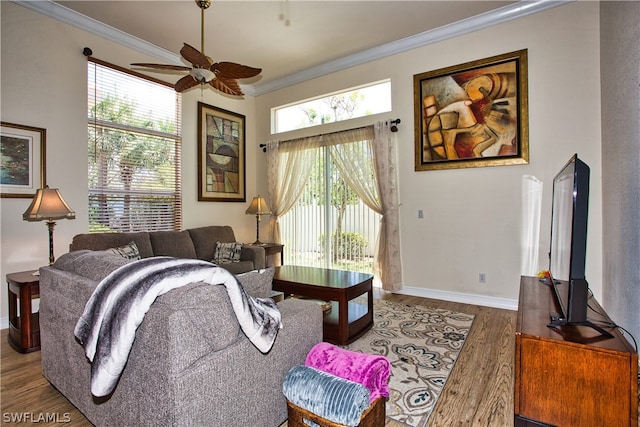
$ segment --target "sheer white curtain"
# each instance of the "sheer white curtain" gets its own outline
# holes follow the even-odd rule
[[[396,291],[402,289],[402,270],[400,246],[399,211],[396,148],[393,139],[393,134],[390,129],[390,123],[378,121],[374,125],[374,132],[375,136],[374,143],[374,158],[379,186],[379,195],[383,212],[377,248],[378,252],[374,259],[374,272],[381,278],[383,290]]]
[[[329,134],[322,137],[322,142],[328,147],[331,158],[349,187],[356,193],[369,208],[381,215],[380,227],[374,257],[374,274],[381,280],[383,290],[394,291],[402,288],[398,209],[395,147],[393,143],[389,122],[377,122],[372,126]]]
[[[272,214],[270,222],[271,239],[275,242],[282,242],[278,219],[292,208],[299,199],[310,176],[316,149],[327,145],[331,157],[346,182],[368,207],[381,215],[380,228],[374,259],[374,274],[381,280],[383,290],[394,291],[400,290],[402,286],[397,185],[397,171],[395,149],[389,122],[376,122],[373,126],[282,142],[278,141],[267,142],[267,182]]]
[[[383,211],[379,195],[379,187],[374,160],[374,130],[373,126],[366,127],[332,134],[325,136],[331,158],[348,186],[356,193],[369,208],[382,215]]]
[[[267,167],[267,180],[268,194],[271,212],[269,227],[271,241],[281,243],[282,241],[279,222],[279,218],[290,210],[296,203],[300,197],[309,179],[312,169],[314,154],[313,149],[319,145],[319,137],[304,138],[288,142],[285,149],[281,149],[281,143],[277,139],[266,143]]]
[[[541,212],[543,189],[543,182],[533,176],[526,175],[522,177],[522,208],[521,216],[522,220],[521,229],[521,274],[527,276],[536,276],[539,270],[539,246],[540,232]]]

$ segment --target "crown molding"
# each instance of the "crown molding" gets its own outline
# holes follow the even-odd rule
[[[184,65],[179,55],[134,36],[74,11],[64,6],[49,0],[38,1],[20,0],[12,0],[12,2],[83,30],[119,44],[133,49],[145,54],[175,65]]]
[[[372,48],[274,80],[260,84],[242,86],[244,93],[253,96],[259,96],[298,83],[406,51],[455,37],[532,14],[570,3],[576,0],[522,0],[503,7],[428,31]],[[11,0],[22,6],[106,39],[169,63],[183,66],[179,55],[72,10],[51,0],[36,1],[20,0]]]
[[[494,10],[395,41],[375,47],[286,76],[255,86],[256,94],[260,95],[315,78],[406,51],[445,40],[539,12],[574,2],[576,0],[535,0],[531,1],[521,0],[516,3],[510,4]]]

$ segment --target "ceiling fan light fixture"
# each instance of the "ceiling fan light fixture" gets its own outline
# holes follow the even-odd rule
[[[198,7],[202,9],[206,9],[211,5],[211,1],[209,0],[195,0],[195,2],[198,6]]]
[[[208,69],[200,68],[195,68],[191,69],[190,74],[195,80],[201,83],[207,83],[215,78],[215,76],[214,72]]]
[[[182,92],[198,85],[210,84],[215,89],[224,94],[241,97],[243,93],[237,81],[239,79],[255,77],[261,73],[261,69],[230,62],[215,62],[204,53],[204,12],[211,4],[211,0],[194,0],[201,10],[201,49],[198,50],[185,42],[180,52],[182,58],[191,64],[191,67],[164,64],[136,63],[131,65],[158,70],[181,71],[188,71],[189,74],[183,76],[174,86],[176,92]]]

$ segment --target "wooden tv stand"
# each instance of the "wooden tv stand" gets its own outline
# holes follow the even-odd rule
[[[567,325],[552,329],[548,327],[551,312],[560,312],[551,287],[541,282],[535,277],[521,277],[516,331],[514,417],[514,427],[551,426],[577,426],[581,427],[622,426],[638,426],[638,354],[617,329],[609,329],[614,338],[604,337],[590,327]],[[607,321],[606,312],[592,297],[589,302],[589,319]]]

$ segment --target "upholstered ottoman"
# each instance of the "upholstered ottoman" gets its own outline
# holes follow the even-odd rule
[[[381,396],[371,403],[369,390],[361,384],[306,366],[296,366],[288,372],[283,385],[283,392],[287,400],[288,418],[288,427],[304,427],[313,426],[328,427],[383,426],[385,422],[385,399]]]

